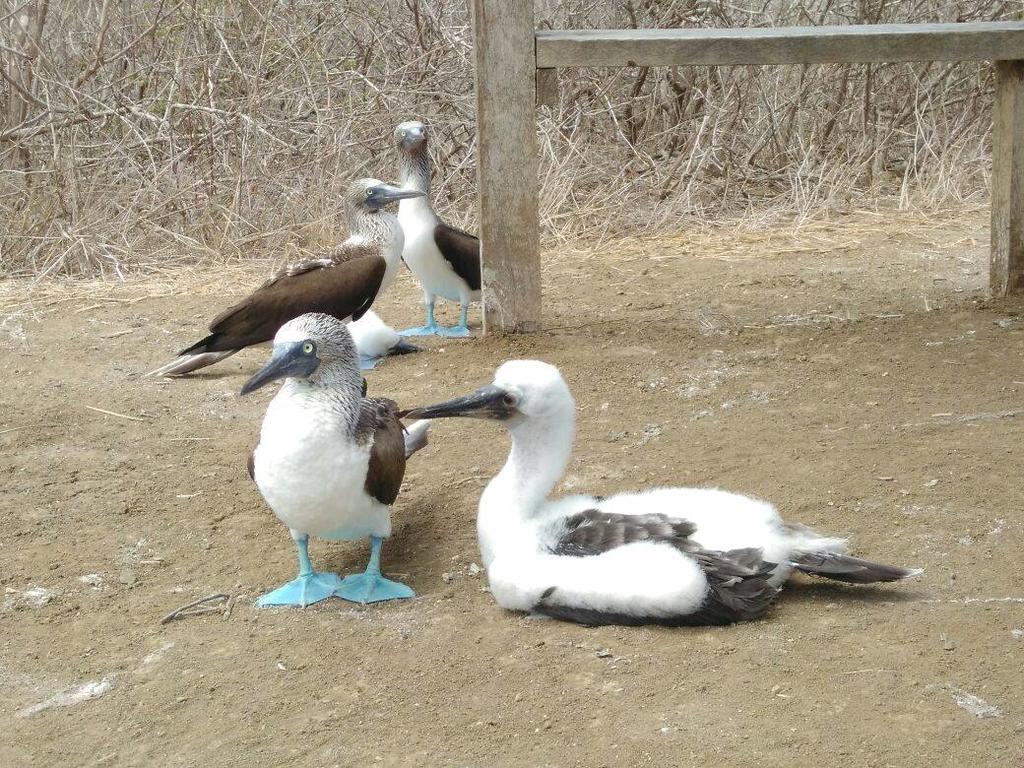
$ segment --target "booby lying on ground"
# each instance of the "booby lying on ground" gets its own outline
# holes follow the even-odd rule
[[[360,319],[352,321],[348,326],[358,350],[361,368],[365,370],[374,368],[384,357],[407,354],[420,351],[420,348],[408,342],[395,330],[383,322],[373,310],[369,310]]]
[[[146,375],[153,376],[174,376],[186,374],[218,362],[248,346],[269,342],[284,323],[306,312],[323,312],[343,320],[361,318],[379,293],[389,287],[397,275],[404,241],[397,216],[381,209],[389,203],[421,196],[421,192],[411,189],[400,189],[375,179],[364,178],[352,183],[346,191],[345,206],[351,233],[348,239],[322,256],[289,265],[270,278],[245,299],[214,318],[209,327],[210,334],[179,353],[177,358]]]
[[[463,416],[500,420],[511,431],[512,448],[504,468],[489,482],[479,502],[478,531],[481,554],[495,600],[506,609],[535,612],[587,624],[724,624],[758,617],[768,609],[793,569],[835,580],[854,583],[895,581],[921,572],[847,556],[844,539],[821,535],[804,526],[782,522],[772,504],[716,489],[662,488],[604,498],[578,495],[551,501],[547,497],[563,474],[571,452],[575,428],[575,403],[558,369],[540,361],[508,361],[497,370],[493,384],[464,397],[407,412],[408,417],[427,418]]]
[[[402,257],[423,289],[426,312],[426,325],[400,332],[408,336],[433,334],[454,337],[464,337],[470,335],[467,324],[469,303],[480,299],[481,281],[480,243],[477,237],[442,222],[431,207],[430,196],[431,172],[426,129],[422,122],[402,122],[395,131],[399,154],[400,184],[402,188],[419,191],[423,195],[400,202],[398,217],[406,239]],[[438,296],[461,303],[459,324],[450,328],[438,326],[434,317],[435,303]]]
[[[249,470],[266,502],[290,531],[299,551],[299,577],[258,599],[258,605],[306,605],[334,596],[361,603],[413,597],[413,589],[382,577],[379,564],[382,541],[391,534],[390,508],[397,497],[403,478],[407,456],[426,444],[427,426],[416,425],[404,436],[393,400],[364,397],[365,383],[359,372],[357,352],[346,326],[327,314],[305,314],[284,324],[275,336],[271,360],[242,387],[243,396],[278,378],[286,380],[267,408],[258,444],[251,457]],[[310,535],[331,540],[371,539],[371,556],[365,572],[342,579],[335,574],[314,571],[307,550]]]

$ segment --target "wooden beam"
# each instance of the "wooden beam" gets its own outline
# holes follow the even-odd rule
[[[479,218],[483,268],[484,332],[510,333],[535,331],[540,327],[541,299],[538,217],[538,155],[536,139],[535,78],[536,69],[533,0],[472,0],[475,40],[478,151]]]
[[[537,67],[597,67],[791,64],[1024,59],[1024,21],[996,22],[720,29],[539,30],[536,34]]]
[[[992,155],[991,231],[990,289],[994,297],[1024,292],[1024,60],[996,62],[997,83],[993,116]]]
[[[536,102],[538,106],[557,106],[559,102],[559,82],[557,69],[550,68],[536,69]]]

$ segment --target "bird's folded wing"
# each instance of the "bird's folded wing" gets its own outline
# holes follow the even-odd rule
[[[693,545],[686,539],[695,532],[696,526],[688,521],[659,514],[632,515],[608,513],[595,509],[589,509],[567,517],[565,529],[553,548],[554,554],[574,556],[587,556],[596,555],[627,544],[643,541],[665,541],[678,546]]]
[[[363,399],[355,430],[356,441],[372,440],[367,474],[364,486],[367,493],[383,504],[392,505],[397,497],[404,475],[406,461],[404,437],[401,423],[397,416],[397,404],[389,399],[379,398]]]
[[[318,312],[329,314],[341,320],[361,317],[369,308],[377,294],[386,269],[386,263],[382,257],[376,255],[353,258],[328,266],[313,267],[290,274],[279,274],[264,284],[242,301],[221,313],[210,324],[211,335],[217,338],[207,351],[235,349],[271,340],[281,325],[305,313]]]
[[[439,222],[434,229],[434,236],[435,242],[442,255],[449,263],[457,275],[465,281],[471,290],[481,290],[481,269],[480,242],[478,238],[457,228]]]
[[[754,618],[762,614],[774,600],[779,590],[769,581],[776,564],[763,561],[760,548],[747,548],[724,551],[705,550],[690,538],[696,531],[696,526],[687,520],[660,514],[630,515],[604,513],[597,509],[590,509],[567,517],[565,529],[552,549],[554,554],[579,557],[593,556],[636,542],[659,542],[668,544],[692,557],[700,567],[707,579],[708,591],[702,604],[697,610],[676,614],[646,615],[642,613],[606,612],[559,603],[557,588],[550,589],[535,610],[553,617],[585,624],[663,624],[675,626],[725,624]]]

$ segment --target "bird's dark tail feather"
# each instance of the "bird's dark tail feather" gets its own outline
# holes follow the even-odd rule
[[[923,569],[910,569],[867,560],[839,553],[823,552],[825,553],[805,553],[794,558],[792,562],[795,568],[805,573],[841,582],[861,584],[896,581],[916,576],[923,572]]]
[[[181,350],[177,355],[181,356],[203,354],[211,351],[210,347],[218,338],[218,334],[210,334],[199,341]]]

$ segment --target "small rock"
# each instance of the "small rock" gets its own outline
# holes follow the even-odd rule
[[[925,487],[930,488],[934,487],[938,484],[939,480],[937,479],[931,479],[924,484]]]
[[[36,586],[24,591],[21,596],[24,603],[33,608],[39,608],[43,607],[52,601],[56,596],[56,592],[47,588]]]
[[[640,443],[641,445],[645,444],[654,438],[660,436],[664,430],[659,424],[648,424],[644,427]]]
[[[451,572],[443,572],[441,576],[442,581],[447,584],[451,583],[455,579],[455,574]]]
[[[79,582],[98,590],[103,588],[104,580],[101,575],[94,573],[82,575],[78,579]]]
[[[943,633],[940,637],[942,644],[942,649],[946,651],[952,651],[956,649],[956,644]]]
[[[1011,635],[1016,639],[1024,639],[1024,629],[1011,629]]]
[[[1003,318],[995,321],[998,326],[1004,329],[1010,329],[1016,327],[1019,321],[1011,318]]]
[[[997,706],[990,704],[980,697],[957,688],[951,687],[950,689],[956,705],[978,718],[993,718],[1002,716],[1002,710]]]
[[[599,658],[608,658],[613,655],[611,651],[607,649],[598,649],[596,652],[596,656]]]
[[[474,562],[471,562],[467,569],[469,574],[472,576],[477,576],[482,570],[481,566]]]
[[[134,570],[126,568],[119,573],[118,580],[121,584],[131,587],[137,583],[137,576]]]
[[[625,431],[610,431],[607,438],[608,442],[614,443],[619,441],[625,438],[627,434]]]

